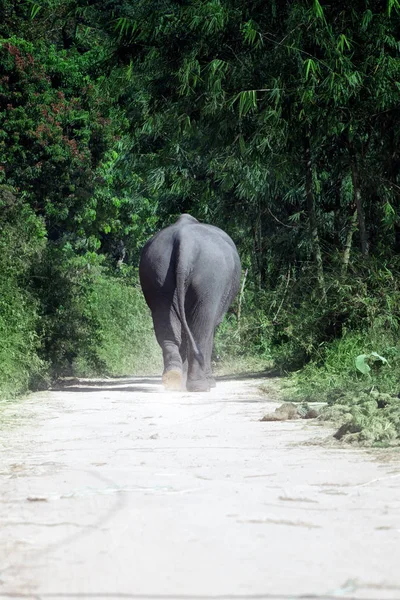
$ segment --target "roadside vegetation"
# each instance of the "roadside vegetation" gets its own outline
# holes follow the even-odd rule
[[[378,444],[399,443],[400,321],[400,2],[393,0],[326,3],[321,0],[297,0],[293,2],[229,0],[126,0],[118,1],[54,0],[0,1],[0,335],[0,394],[7,397],[30,389],[45,388],[55,378],[67,375],[122,375],[160,370],[160,356],[137,280],[139,250],[151,234],[185,212],[226,229],[237,244],[243,264],[243,288],[215,339],[219,371],[273,367],[294,379],[298,401],[328,401],[325,418],[334,419],[344,438]]]

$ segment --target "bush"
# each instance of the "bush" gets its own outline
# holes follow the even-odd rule
[[[308,316],[301,312],[294,318],[298,328],[293,324],[297,339],[302,336],[302,346],[307,341],[307,363],[292,376],[298,400],[327,402],[329,406],[322,414],[323,419],[332,420],[339,426],[337,438],[369,445],[400,444],[398,424],[400,420],[400,345],[399,341],[400,325],[400,295],[398,274],[399,267],[394,258],[389,269],[388,265],[371,260],[356,274],[332,285],[327,305],[323,307],[310,305]],[[291,337],[291,350],[297,349]],[[315,340],[310,344],[312,332]]]
[[[97,342],[94,351],[95,361],[92,354],[87,354],[84,349],[80,350],[74,362],[76,374],[81,375],[90,373],[96,370],[96,365],[101,365],[101,372],[113,376],[147,374],[159,374],[162,370],[162,354],[155,337],[149,311],[138,285],[133,277],[115,277],[103,275],[95,281],[87,298],[87,303],[84,313],[89,321],[97,325],[95,334]]]
[[[34,274],[35,293],[39,301],[41,309],[41,317],[39,325],[39,331],[42,342],[40,349],[40,355],[49,365],[51,377],[66,376],[73,375],[73,363],[79,352],[84,351],[95,361],[95,350],[98,339],[96,332],[96,323],[85,313],[88,297],[94,282],[101,272],[101,259],[94,251],[78,254],[69,242],[63,241],[59,243],[47,245],[41,261],[35,265]],[[100,364],[95,367],[101,369]]]
[[[311,361],[317,366],[322,366],[329,358],[331,345],[344,338],[348,339],[347,343],[354,344],[358,334],[364,339],[370,338],[373,344],[377,344],[376,335],[381,336],[381,332],[397,339],[400,326],[400,261],[398,257],[388,261],[371,258],[360,261],[354,265],[352,272],[347,275],[338,276],[337,270],[326,274],[327,302],[323,303],[313,268],[305,267],[293,277],[290,286],[282,291],[278,285],[276,290],[263,295],[257,294],[254,304],[256,310],[262,302],[264,309],[263,323],[266,336],[265,344],[269,346],[276,364],[284,371],[298,370]],[[337,350],[341,354],[338,360],[343,361],[344,346],[339,346]],[[353,336],[350,342],[349,333]]]
[[[45,376],[45,364],[38,356],[37,352],[40,341],[36,331],[39,318],[39,305],[29,288],[32,262],[42,254],[45,243],[45,232],[42,220],[34,215],[30,208],[13,194],[12,190],[4,186],[0,186],[0,350],[0,396],[11,396],[26,391],[31,383],[38,385]]]
[[[158,371],[160,353],[152,329],[152,324],[149,312],[137,284],[137,279],[127,267],[120,275],[112,274],[103,264],[103,257],[91,250],[80,254],[66,241],[49,246],[39,267],[38,278],[40,285],[37,290],[43,309],[41,324],[42,356],[50,363],[52,377],[68,376],[119,375],[132,375],[149,371],[149,366]]]
[[[109,119],[107,102],[104,93],[98,94],[88,72],[90,68],[88,62],[97,60],[92,53],[68,53],[52,44],[33,43],[14,36],[0,41],[0,183],[5,182],[24,191],[27,200],[37,213],[44,215],[52,239],[59,238],[67,231],[74,232],[104,228],[104,206],[99,206],[93,190],[105,184],[100,184],[97,169],[108,149],[114,147],[116,134],[112,124],[121,125],[121,118]],[[112,202],[105,208],[109,212],[107,220],[112,222]]]
[[[295,378],[301,394],[305,396],[310,400],[326,400],[334,390],[341,389],[361,390],[374,386],[378,387],[384,393],[400,393],[400,346],[390,333],[372,328],[366,332],[347,332],[342,338],[331,343],[325,350],[325,361],[323,366],[311,361]],[[377,360],[372,367],[371,374],[366,375],[360,372],[356,366],[357,357],[365,354],[367,356],[376,351],[381,356],[388,360],[387,364]]]

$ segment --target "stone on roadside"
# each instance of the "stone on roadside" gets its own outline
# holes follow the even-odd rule
[[[320,415],[316,409],[311,409],[307,407],[307,410],[304,410],[304,406],[298,406],[290,402],[284,403],[273,412],[272,413],[268,413],[261,418],[260,421],[279,421],[294,420],[302,418],[307,419],[317,418]]]

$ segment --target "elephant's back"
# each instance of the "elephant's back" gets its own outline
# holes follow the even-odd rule
[[[143,290],[149,287],[165,289],[169,282],[174,288],[176,268],[181,268],[185,270],[197,279],[208,278],[212,277],[214,273],[223,278],[224,274],[227,278],[240,279],[241,266],[239,256],[235,244],[228,234],[216,226],[200,223],[191,217],[187,219],[181,219],[176,223],[161,230],[147,242],[142,251],[139,267],[139,274]]]
[[[180,264],[186,264],[187,282],[188,286],[198,290],[208,289],[213,294],[223,293],[223,290],[231,290],[230,295],[235,295],[239,286],[241,274],[241,262],[235,244],[228,234],[215,226],[205,225],[199,223],[187,228],[179,233],[179,240]]]
[[[188,228],[181,234],[181,244],[185,249],[185,246],[194,246],[201,257],[205,260],[212,260],[213,267],[218,267],[218,264],[224,264],[226,268],[229,266],[231,271],[237,270],[241,270],[240,260],[236,246],[230,236],[220,228],[212,225],[197,223]]]

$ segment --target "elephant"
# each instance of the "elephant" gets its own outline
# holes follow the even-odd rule
[[[162,350],[164,366],[162,380],[166,389],[196,392],[208,391],[216,385],[212,375],[211,360],[215,332],[240,289],[241,263],[235,244],[227,234],[216,226],[201,223],[189,214],[182,214],[176,222],[155,234],[142,249],[139,267],[139,278],[146,302],[151,311],[156,339]]]

